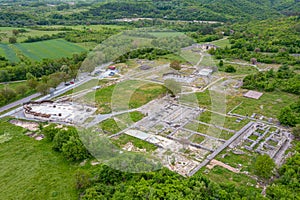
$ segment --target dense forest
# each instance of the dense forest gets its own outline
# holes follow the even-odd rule
[[[66,25],[85,24],[118,23],[113,19],[118,19],[126,17],[132,18],[136,17],[145,18],[157,18],[171,20],[197,20],[220,21],[224,22],[229,21],[243,21],[253,19],[265,19],[269,17],[277,17],[285,15],[299,15],[300,2],[296,0],[292,1],[282,0],[273,1],[268,0],[260,1],[254,1],[244,0],[234,1],[216,0],[212,1],[204,0],[202,1],[190,0],[182,2],[178,0],[168,1],[106,1],[105,3],[96,1],[90,1],[84,2],[80,1],[73,3],[65,3],[58,1],[48,1],[43,2],[27,1],[18,1],[6,3],[6,1],[2,1],[0,11],[1,26],[46,25],[61,24]],[[75,10],[79,10],[76,12],[70,12]]]
[[[231,45],[225,48],[220,48],[215,51],[210,51],[218,58],[241,59],[252,62],[254,65],[258,62],[270,64],[281,64],[298,65],[300,62],[299,56],[300,48],[300,41],[299,37],[300,29],[299,25],[300,19],[299,17],[289,17],[291,18],[271,19],[260,21],[245,23],[240,23],[227,27],[231,29],[231,35],[229,38]]]

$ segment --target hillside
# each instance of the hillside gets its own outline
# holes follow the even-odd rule
[[[254,19],[262,20],[263,19],[272,18],[284,15],[299,15],[300,5],[299,0],[256,0],[252,1],[248,0],[191,0],[184,1],[176,0],[148,0],[142,1],[138,0],[104,1],[100,0],[90,1],[75,1],[75,3],[64,1],[49,0],[41,2],[25,0],[17,0],[12,2],[7,0],[2,0],[0,3],[0,26],[23,25],[51,25],[58,24],[62,25],[75,24],[84,24],[88,23],[93,24],[114,23],[113,19],[132,18],[157,18],[171,20],[198,20],[231,22],[240,21],[248,21]]]
[[[230,20],[235,21],[239,20],[260,19],[264,19],[284,14],[291,15],[296,15],[299,7],[299,1],[295,0],[256,0],[252,1],[248,0],[192,0],[185,1],[173,0],[161,1],[163,0],[134,1],[111,1],[108,3],[102,3],[92,8],[87,13],[91,14],[94,16],[102,16],[103,18],[110,19],[128,17],[146,17],[170,19],[193,20],[207,20],[226,21]]]

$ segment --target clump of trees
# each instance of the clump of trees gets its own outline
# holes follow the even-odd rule
[[[292,103],[292,104],[285,107],[281,109],[280,113],[278,116],[278,118],[281,124],[284,125],[293,127],[300,123],[300,100],[299,100],[296,102]]]
[[[80,161],[82,160],[90,157],[89,153],[83,144],[80,139],[77,131],[76,128],[72,127],[64,128],[57,128],[55,124],[51,124],[44,128],[43,128],[42,132],[45,136],[47,141],[52,142],[53,146],[53,150],[57,151],[62,153],[62,154],[67,160],[72,161]]]
[[[237,71],[236,70],[234,66],[230,65],[229,65],[225,67],[225,72],[229,73],[233,73]]]
[[[290,69],[288,65],[282,65],[276,73],[273,69],[272,69],[266,72],[260,72],[246,76],[243,81],[243,88],[257,90],[261,90],[269,92],[273,91],[276,89],[286,92],[294,94],[300,94],[300,75],[295,73]]]
[[[273,174],[273,171],[275,167],[275,163],[274,162],[268,155],[264,154],[265,155],[261,155],[257,156],[253,166],[254,172],[255,174],[261,178],[265,179],[269,179]]]

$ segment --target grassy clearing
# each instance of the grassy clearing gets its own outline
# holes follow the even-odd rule
[[[117,138],[112,139],[112,143],[120,147],[121,147],[128,143],[128,142],[132,142],[132,144],[136,147],[142,149],[146,149],[148,153],[149,152],[156,150],[157,148],[156,146],[152,144],[139,139],[125,134],[123,134]]]
[[[189,62],[193,64],[194,65],[196,65],[200,59],[200,54],[192,51],[191,50],[187,50],[185,51],[181,51],[181,52],[180,56],[186,60],[186,62]]]
[[[116,120],[122,124],[124,124],[124,126],[129,127],[129,126],[133,125],[133,123],[137,122],[144,118],[145,116],[145,115],[138,111],[132,111],[134,112],[126,113],[122,114],[115,117]]]
[[[203,58],[200,64],[202,66],[210,67],[215,66],[217,66],[217,62],[218,63],[213,57],[213,56],[212,56],[207,55],[203,56]]]
[[[117,133],[121,131],[124,127],[120,128],[120,123],[117,123],[114,119],[110,118],[110,119],[105,120],[101,122],[98,126],[101,128],[106,135],[112,135]]]
[[[272,93],[265,92],[262,97],[258,100],[247,98],[240,96],[229,96],[227,100],[227,105],[228,111],[230,110],[242,102],[242,104],[232,112],[238,114],[251,116],[254,113],[260,114],[265,116],[268,117],[276,118],[279,114],[281,109],[286,106],[299,99],[299,96],[282,92],[274,91],[276,92],[270,92]]]
[[[204,92],[192,94],[188,94],[182,95],[180,97],[180,102],[187,104],[195,103],[197,102],[200,107],[205,108],[211,108],[211,98],[209,90],[207,90]]]
[[[96,92],[88,93],[84,98],[86,102],[93,103],[94,100],[98,108],[98,113],[110,113],[113,105],[113,111],[117,111],[130,109],[137,108],[147,103],[152,100],[160,97],[166,93],[166,89],[162,85],[142,82],[140,81],[134,81],[125,81],[120,83],[116,85],[112,85],[98,90]]]
[[[7,122],[1,121],[0,124],[1,128],[0,135],[7,134],[12,137],[10,140],[0,144],[0,165],[2,166],[0,172],[0,191],[1,189],[0,199],[77,199],[77,193],[75,189],[75,179],[74,175],[76,167],[66,162],[62,156],[52,150],[52,144],[45,141],[37,141],[23,134],[27,130],[14,126]]]
[[[239,65],[235,64],[231,64],[225,63],[223,67],[218,67],[219,70],[223,72],[225,72],[226,67],[231,65],[232,66],[236,69],[236,72],[232,73],[226,73],[228,76],[228,74],[237,75],[241,75],[252,74],[258,72],[258,71],[255,67],[249,66]]]
[[[229,41],[229,39],[220,39],[222,40],[217,40],[210,43],[216,45],[222,48],[225,48],[227,45],[227,47],[231,47],[231,45]]]
[[[233,96],[231,95],[227,95],[226,100],[226,111],[228,112],[241,103],[243,103],[233,111],[233,113],[250,116],[254,113],[260,114],[268,117],[277,118],[278,114],[279,114],[281,109],[287,105],[298,100],[300,96],[278,91],[273,92],[264,92],[263,96],[258,100],[243,97],[242,94],[237,95]],[[200,93],[196,93],[197,98],[199,106],[203,108],[211,109],[211,98],[210,93],[207,89],[205,92]],[[188,94],[186,95],[182,95],[180,100],[184,103],[192,102],[194,98],[194,94]]]
[[[251,188],[254,190],[260,190],[255,188],[256,182],[255,180],[251,178],[244,174],[237,174],[230,171],[224,168],[219,166],[215,166],[212,170],[210,170],[207,174],[203,172],[206,169],[199,170],[201,171],[197,172],[202,174],[211,180],[220,183],[224,183],[225,180],[227,183],[231,183],[237,186],[245,186],[250,184],[254,187]]]
[[[233,167],[238,168],[238,165],[241,164],[242,166],[242,171],[252,171],[252,167],[255,157],[256,156],[251,156],[247,154],[239,155],[234,154],[231,152],[226,152],[222,153],[217,156],[217,160],[219,160]],[[223,155],[226,154],[226,156]]]

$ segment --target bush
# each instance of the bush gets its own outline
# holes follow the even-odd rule
[[[225,72],[229,73],[233,73],[237,71],[236,70],[232,65],[228,65],[227,67],[226,65]]]

